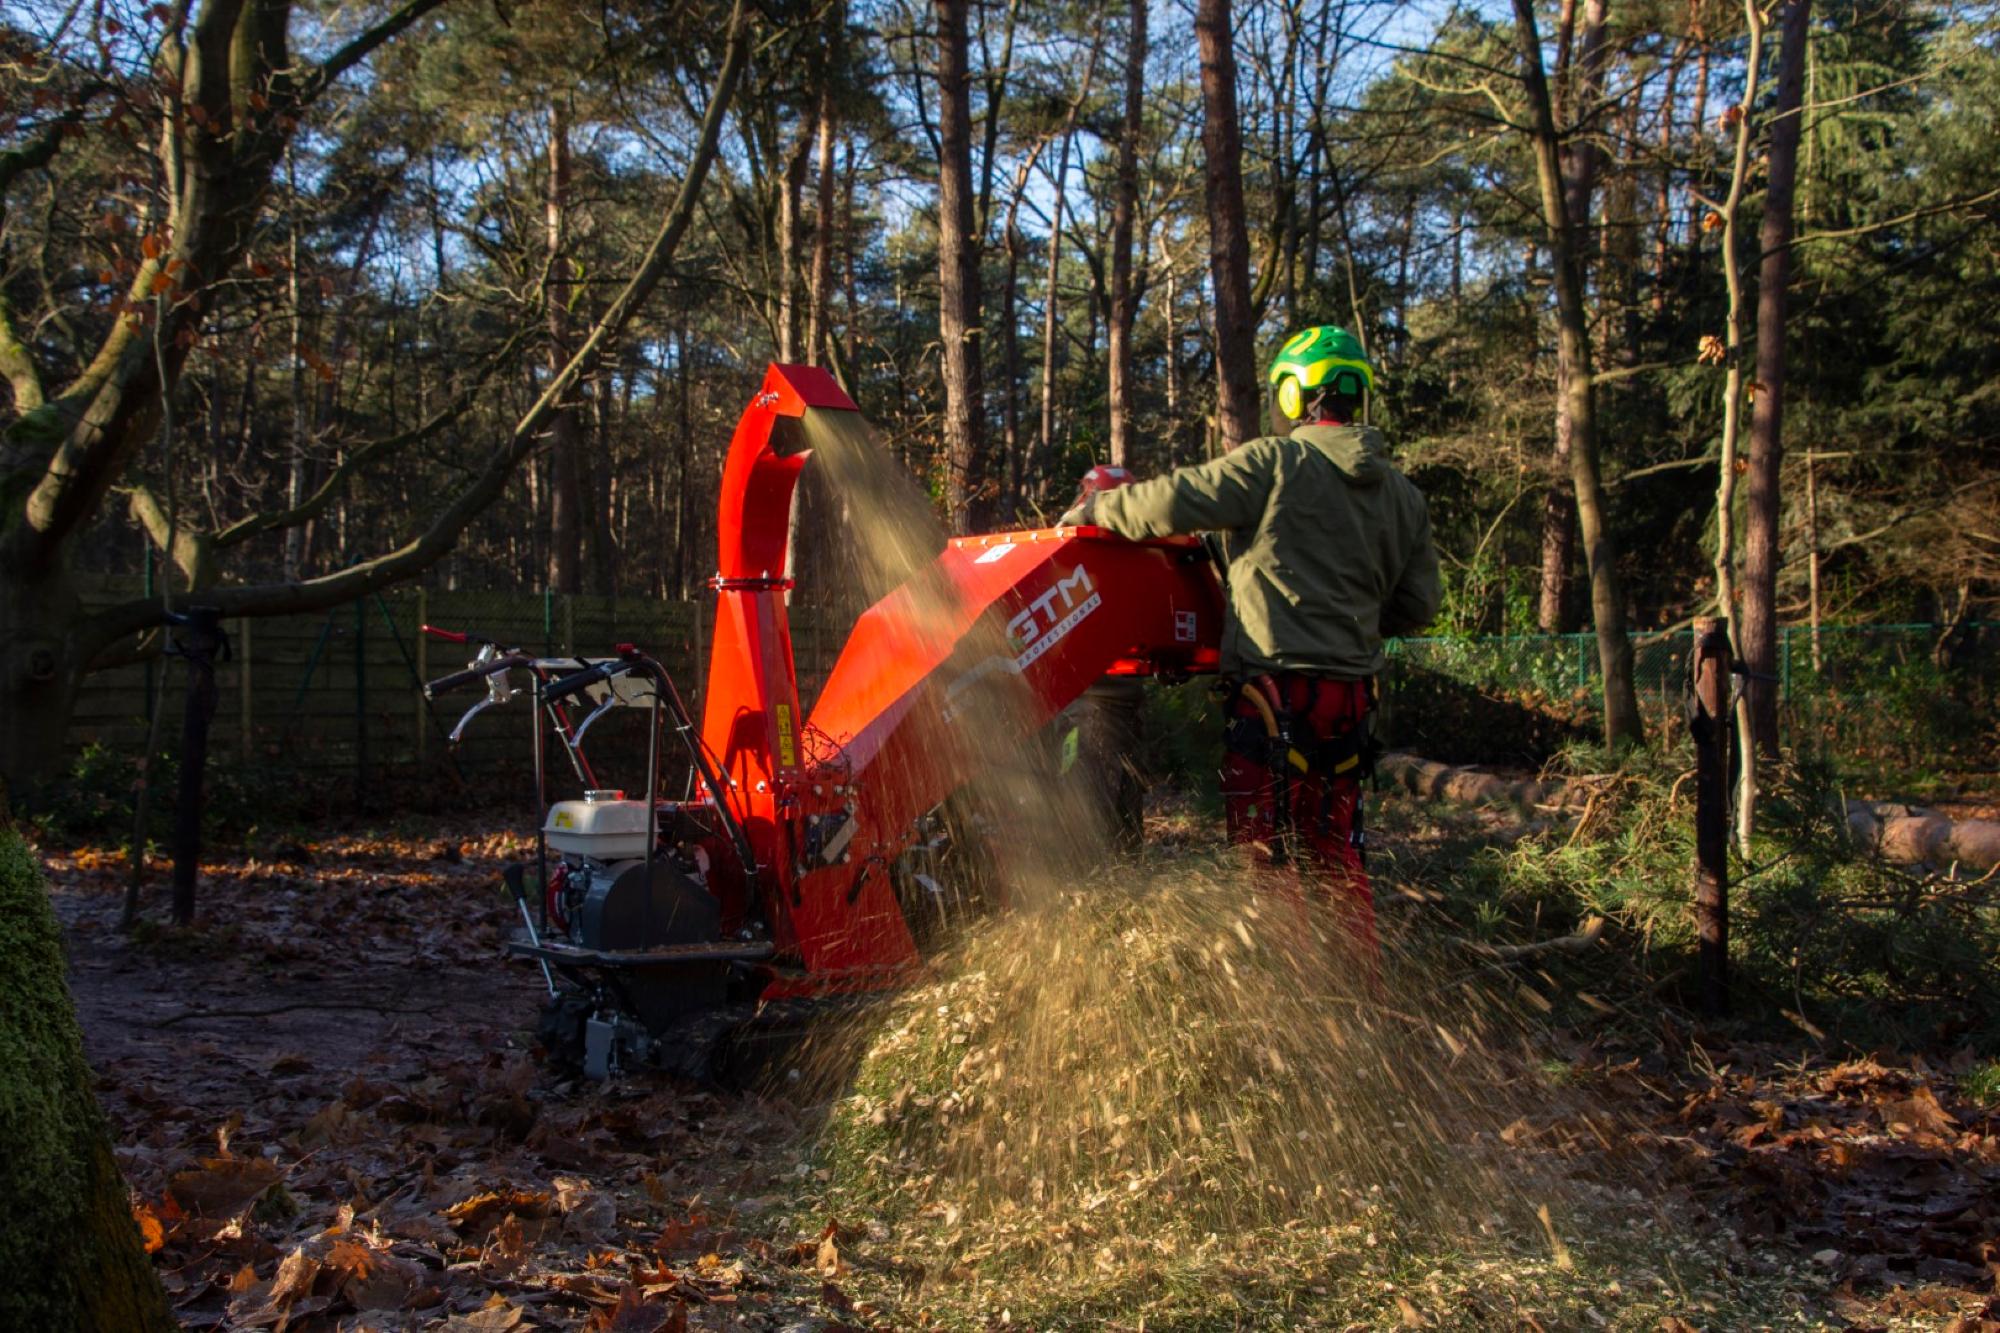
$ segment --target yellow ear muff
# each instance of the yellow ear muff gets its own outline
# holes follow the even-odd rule
[[[1278,405],[1284,416],[1295,419],[1302,416],[1304,408],[1302,389],[1296,376],[1287,375],[1281,380],[1278,390]]]

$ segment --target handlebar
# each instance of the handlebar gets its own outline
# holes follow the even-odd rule
[[[543,686],[544,702],[552,703],[568,697],[614,676],[626,673],[642,665],[639,660],[622,659],[600,663]]]
[[[533,657],[525,653],[509,653],[468,669],[450,674],[425,684],[422,688],[427,698],[484,683],[488,677],[517,666],[527,666],[533,662]]]
[[[663,709],[670,717],[674,729],[688,745],[690,758],[712,798],[727,833],[738,854],[753,901],[759,893],[756,855],[731,800],[730,789],[734,784],[724,777],[707,749],[663,665],[630,642],[614,645],[617,656],[541,685],[540,698],[543,705],[553,705],[592,686],[626,674],[636,674],[653,683],[652,704],[656,718]],[[566,736],[574,758],[583,733],[593,721],[618,701],[616,694],[606,698],[575,732]],[[502,668],[507,662],[503,657],[463,675],[475,675]],[[655,726],[653,759],[657,761],[658,730]],[[649,789],[657,780],[649,764]],[[459,678],[447,677],[439,685],[447,685]]]

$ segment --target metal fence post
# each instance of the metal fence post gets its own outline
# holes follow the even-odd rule
[[[694,701],[695,717],[705,718],[705,689],[707,679],[705,645],[706,620],[703,613],[705,599],[697,594],[688,601],[692,628],[693,652],[693,687],[689,695]]]
[[[239,683],[239,745],[242,764],[247,767],[254,761],[254,724],[251,621],[247,616],[237,620],[235,654]]]
[[[155,673],[155,658],[149,655],[143,661],[144,720],[149,724],[154,720],[156,706]],[[148,544],[145,552],[143,567],[142,597],[148,600],[155,598],[153,550]],[[150,754],[141,757],[149,763]]]
[[[366,599],[360,598],[354,602],[355,687],[355,736],[356,744],[355,767],[355,799],[357,808],[366,809],[368,754],[366,716]]]
[[[188,686],[179,751],[180,766],[173,830],[172,920],[178,925],[188,925],[194,918],[200,863],[200,837],[210,730],[218,702],[214,663],[226,646],[220,612],[211,607],[194,607],[183,616],[188,638],[180,649],[188,665]]]
[[[428,590],[420,585],[417,591],[417,609],[415,639],[416,673],[420,682],[429,679],[427,663],[427,643],[430,636],[423,632],[423,626],[428,623]],[[427,767],[428,753],[428,732],[427,701],[421,688],[415,691],[415,722],[417,766],[420,772]]]

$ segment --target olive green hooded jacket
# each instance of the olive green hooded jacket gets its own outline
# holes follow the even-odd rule
[[[1216,530],[1223,532],[1231,613],[1221,641],[1222,670],[1235,676],[1288,671],[1342,679],[1372,677],[1384,667],[1383,639],[1420,630],[1436,615],[1442,592],[1425,499],[1389,461],[1384,437],[1371,427],[1321,424],[1297,427],[1289,437],[1255,438],[1212,462],[1182,468],[1165,477],[1098,493],[1084,520],[1133,539]]]

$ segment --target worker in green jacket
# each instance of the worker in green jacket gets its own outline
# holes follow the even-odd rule
[[[1134,539],[1200,532],[1220,533],[1230,603],[1220,649],[1230,702],[1222,787],[1230,838],[1253,848],[1257,863],[1304,917],[1309,901],[1325,904],[1342,917],[1372,966],[1375,949],[1372,893],[1363,863],[1362,777],[1370,762],[1376,676],[1384,666],[1383,640],[1422,629],[1438,611],[1442,588],[1426,505],[1419,490],[1391,464],[1382,433],[1355,423],[1374,376],[1359,341],[1341,328],[1320,325],[1290,336],[1269,369],[1276,434],[1245,442],[1222,457],[1151,480],[1096,493],[1063,516],[1062,525],[1095,525]]]

